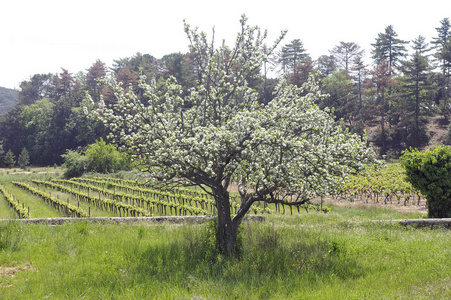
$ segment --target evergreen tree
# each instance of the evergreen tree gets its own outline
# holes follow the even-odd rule
[[[72,74],[66,69],[62,68],[62,72],[54,76],[50,88],[50,92],[49,97],[54,103],[59,99],[64,96],[70,98],[75,95],[76,89],[76,81]]]
[[[425,103],[429,100],[431,87],[430,80],[430,73],[431,69],[427,53],[430,50],[423,36],[420,36],[413,41],[413,53],[410,59],[402,62],[402,69],[404,76],[402,77],[403,89],[403,96],[405,100],[405,116],[403,119],[405,130],[407,146],[417,147],[427,143],[428,140],[425,127],[426,121],[424,117],[426,112],[426,108],[431,106]]]
[[[313,63],[302,42],[300,39],[295,39],[288,44],[284,45],[280,54],[279,55],[279,63],[281,63],[283,73],[287,75],[288,83],[293,84],[299,87],[306,82],[310,73],[314,72],[314,68]]]
[[[399,115],[399,111],[390,111],[390,108],[398,108],[399,104],[393,94],[393,90],[395,83],[394,79],[395,71],[398,67],[402,59],[406,54],[406,50],[405,45],[407,42],[397,38],[397,34],[394,30],[393,26],[390,25],[385,28],[385,33],[379,33],[375,43],[373,44],[372,57],[374,60],[376,66],[373,72],[373,81],[376,88],[375,98],[376,109],[379,113],[380,121],[380,134],[378,139],[381,147],[381,154],[385,154],[387,150],[387,138],[389,134],[386,130],[386,124],[391,127],[393,122],[397,123],[396,120],[392,120],[392,115]]]
[[[451,66],[451,24],[449,18],[446,18],[440,21],[441,25],[440,27],[436,28],[437,33],[437,37],[433,38],[432,44],[434,45],[435,53],[434,55],[439,65],[441,71],[441,75],[439,78],[440,89],[438,101],[442,109],[442,115],[447,116],[451,109],[449,106],[450,93],[449,90],[450,86]]]
[[[3,147],[3,143],[4,142],[0,141],[0,164],[1,166],[4,162],[4,158],[5,152]]]
[[[100,96],[103,88],[103,84],[99,81],[106,76],[107,72],[107,68],[105,64],[99,60],[98,60],[86,71],[88,71],[86,77],[86,87],[90,94],[96,102],[100,100]]]
[[[348,73],[351,70],[355,57],[363,55],[363,51],[359,45],[355,43],[351,42],[345,42],[341,41],[339,45],[335,46],[330,52],[335,58],[339,67],[344,70]]]
[[[383,62],[387,63],[389,68],[390,68],[391,72],[397,67],[402,59],[406,54],[406,49],[404,45],[409,43],[397,38],[397,34],[394,30],[393,26],[390,25],[385,28],[385,33],[379,33],[375,43],[373,44],[372,57],[377,65]]]
[[[367,77],[367,66],[364,62],[363,57],[363,53],[361,53],[354,57],[353,66],[351,70],[351,77],[355,83],[355,88],[357,96],[358,101],[357,110],[356,114],[358,115],[359,119],[360,126],[363,130],[364,114],[363,93],[364,89],[364,83]]]
[[[389,110],[391,98],[391,93],[386,92],[393,88],[394,82],[391,69],[385,61],[380,62],[382,63],[377,64],[371,72],[371,82],[372,86],[371,93],[373,97],[372,110],[379,118],[380,126],[380,130],[376,139],[376,143],[380,148],[380,154],[385,156],[387,149],[387,140],[388,136],[387,127],[387,123],[389,123]]]
[[[296,39],[282,47],[282,51],[280,55],[280,61],[283,67],[284,73],[294,72],[295,67],[300,65],[311,59],[304,46],[300,39]]]
[[[30,161],[29,153],[28,152],[25,147],[24,147],[19,156],[17,162],[19,166],[23,169],[25,169],[25,167],[29,165]]]
[[[15,156],[11,150],[8,150],[8,151],[5,156],[4,161],[5,164],[10,168],[14,167],[14,166],[16,163]]]

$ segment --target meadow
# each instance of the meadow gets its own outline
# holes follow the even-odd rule
[[[94,223],[85,220],[56,226],[22,224],[16,220],[0,221],[0,295],[2,299],[447,299],[451,298],[451,233],[448,229],[404,227],[396,223],[376,222],[380,220],[393,220],[411,218],[423,218],[425,214],[405,213],[390,209],[366,205],[340,206],[329,204],[330,212],[313,211],[281,214],[274,211],[265,215],[265,222],[245,222],[241,229],[242,253],[240,257],[223,259],[215,250],[212,234],[214,222],[201,224],[141,223],[132,224]],[[3,173],[0,183],[29,206],[31,215],[45,215],[44,208],[57,216],[62,216],[61,212],[39,200],[10,183],[18,178],[29,183],[32,179],[48,180],[58,176],[59,169],[18,175]],[[4,220],[15,215],[0,195],[0,211]],[[92,213],[102,214],[101,210],[91,209]],[[32,202],[41,203],[32,208]]]

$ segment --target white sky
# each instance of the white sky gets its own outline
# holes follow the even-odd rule
[[[313,60],[326,53],[341,41],[358,43],[369,54],[378,33],[383,32],[386,26],[393,25],[398,37],[405,40],[411,40],[422,34],[430,41],[436,34],[436,29],[443,18],[451,18],[451,0],[383,0],[375,1],[351,0],[277,0],[273,1],[249,0],[147,0],[126,0],[122,1],[102,0],[5,0],[0,6],[0,87],[18,88],[21,81],[28,80],[33,74],[50,73],[59,73],[63,67],[73,74],[88,69],[98,58],[110,67],[115,59],[130,57],[138,52],[150,54],[158,58],[174,52],[187,52],[188,43],[183,27],[183,20],[209,34],[214,25],[217,41],[224,38],[227,44],[232,45],[239,30],[239,18],[244,12],[249,19],[248,25],[257,25],[269,32],[268,45],[285,28],[289,32],[282,44],[286,44],[299,37]]]

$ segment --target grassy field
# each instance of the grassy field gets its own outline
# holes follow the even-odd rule
[[[3,222],[0,226],[0,294],[2,299],[449,299],[451,295],[451,233],[444,229],[415,229],[371,222],[378,209],[333,207],[328,214],[314,212],[291,216],[270,215],[265,223],[245,223],[242,228],[243,252],[241,258],[223,260],[212,250],[210,237],[211,225],[137,224],[133,225],[95,224],[84,222],[59,226],[25,225],[14,222]],[[390,212],[380,210],[381,215],[390,216]],[[398,213],[393,213],[392,218],[399,218]]]
[[[263,223],[246,222],[242,226],[241,236],[243,241],[242,255],[238,258],[224,259],[213,250],[212,224],[98,224],[82,221],[57,226],[41,225],[27,225],[14,221],[0,221],[0,299],[410,299],[451,299],[451,231],[444,229],[416,229],[393,224],[376,223],[375,220],[422,218],[424,214],[407,213],[375,207],[330,205],[331,210],[327,214],[315,211],[291,215],[270,214]],[[56,176],[59,171],[51,168],[19,175],[23,180]],[[17,172],[3,173],[0,182],[11,189],[10,180],[18,177]],[[0,197],[0,218],[10,218],[14,215]],[[26,203],[39,202],[30,195],[12,191]],[[33,216],[49,213],[37,210],[40,205],[30,210]]]

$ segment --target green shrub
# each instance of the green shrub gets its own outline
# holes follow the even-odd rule
[[[424,151],[412,150],[406,150],[401,158],[401,164],[405,169],[408,181],[426,197],[428,201],[428,217],[435,218],[446,218],[451,217],[451,146],[441,146]]]
[[[66,154],[62,155],[64,161],[64,165],[67,169],[64,175],[66,178],[79,177],[85,172],[108,173],[115,172],[121,170],[131,170],[131,160],[129,156],[118,151],[115,148],[112,144],[106,144],[104,140],[101,138],[94,144],[89,146],[87,150],[83,153],[67,149]]]
[[[87,157],[76,151],[71,150],[67,150],[65,154],[62,155],[62,156],[64,160],[64,166],[67,168],[63,175],[66,178],[78,177],[82,175],[86,171],[88,162]]]
[[[100,173],[109,173],[117,171],[126,169],[130,169],[130,160],[128,156],[120,152],[115,149],[114,145],[108,144],[101,138],[94,144],[89,146],[85,153],[88,163],[88,171]]]

